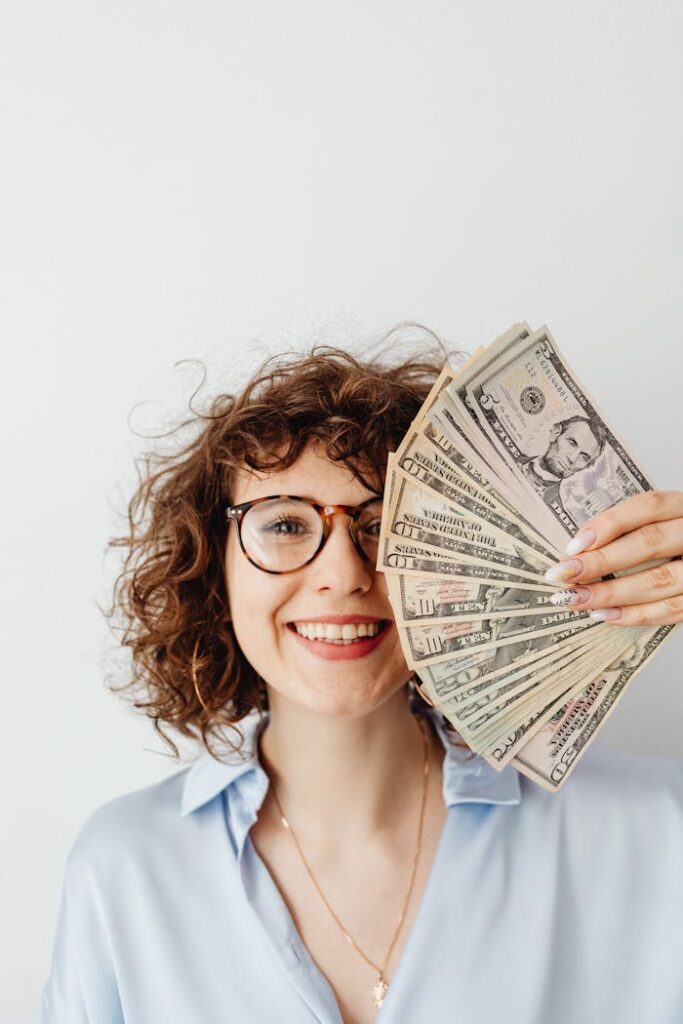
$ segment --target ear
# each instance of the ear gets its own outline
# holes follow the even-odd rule
[[[558,436],[562,433],[560,424],[554,424],[551,428],[549,434],[549,439],[551,442],[556,440]]]

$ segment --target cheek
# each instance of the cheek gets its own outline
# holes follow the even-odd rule
[[[286,597],[285,588],[278,584],[277,578],[261,571],[251,564],[243,555],[238,545],[232,547],[228,545],[225,562],[225,575],[228,605],[236,637],[246,654],[255,643],[262,643],[270,630],[277,628],[276,620],[279,609]]]

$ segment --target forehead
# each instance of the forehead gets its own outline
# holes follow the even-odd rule
[[[564,435],[573,438],[583,446],[595,448],[598,444],[597,440],[594,435],[589,425],[585,422],[577,422],[569,425],[564,431]]]
[[[350,467],[345,462],[334,462],[319,446],[309,445],[290,467],[269,473],[254,472],[242,467],[234,476],[231,491],[231,499],[234,504],[273,494],[288,494],[308,497],[320,503],[359,504],[374,493],[354,477]],[[367,482],[373,482],[370,474]]]

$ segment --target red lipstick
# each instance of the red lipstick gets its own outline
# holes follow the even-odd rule
[[[326,660],[348,660],[360,658],[368,655],[378,648],[391,628],[393,622],[389,620],[366,616],[330,616],[316,616],[295,620],[301,622],[325,622],[341,625],[349,623],[383,622],[383,627],[376,636],[359,638],[348,644],[328,642],[322,639],[311,640],[297,633],[292,622],[287,627],[292,636],[312,654]]]

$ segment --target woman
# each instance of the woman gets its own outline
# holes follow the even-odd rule
[[[101,806],[85,823],[69,853],[51,971],[43,992],[43,1024],[249,1024],[316,1021],[351,1024],[505,1020],[510,1024],[611,1020],[673,1024],[683,1018],[682,942],[683,766],[672,760],[627,758],[592,747],[564,790],[552,797],[508,768],[500,774],[462,748],[439,714],[420,701],[403,658],[384,580],[374,565],[387,451],[396,449],[448,355],[391,363],[321,347],[258,372],[240,395],[217,397],[184,451],[149,462],[131,506],[125,570],[116,585],[114,611],[122,615],[135,666],[131,691],[175,752],[164,726],[202,740],[207,752],[192,767]],[[578,580],[683,551],[683,495],[671,493],[629,501],[593,519]],[[683,562],[595,587],[578,608],[622,607],[620,623],[680,621],[683,607]]]

